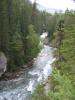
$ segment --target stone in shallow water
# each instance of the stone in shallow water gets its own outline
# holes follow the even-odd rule
[[[7,59],[4,53],[0,52],[0,77],[1,77],[3,73],[7,70]]]

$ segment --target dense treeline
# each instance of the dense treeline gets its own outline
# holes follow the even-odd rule
[[[30,25],[30,19],[31,13],[29,11],[31,11],[32,6],[30,2],[27,0],[4,0],[0,2],[0,51],[4,53],[5,53],[6,57],[7,55],[8,63],[8,70],[15,70],[13,69],[17,67],[15,66],[19,66],[23,65],[24,61],[25,47],[25,38],[28,33],[28,28],[27,30],[29,23]],[[26,11],[26,7],[27,9],[28,11]]]
[[[33,59],[37,54],[39,51],[39,46],[38,48],[39,40],[39,34],[45,31],[49,31],[51,35],[55,29],[54,25],[55,26],[57,22],[56,17],[58,16],[57,14],[53,15],[50,14],[45,11],[39,11],[37,8],[37,6],[36,1],[33,5],[29,0],[3,0],[1,1],[0,2],[0,52],[3,52],[6,56],[8,60],[8,70],[11,71],[15,70],[17,68],[21,68],[18,66],[21,66],[26,63],[27,63]],[[32,28],[29,28],[30,27]],[[34,42],[35,41],[37,42]]]
[[[57,50],[55,54],[57,59],[57,61],[53,64],[54,66],[52,76],[49,78],[48,83],[49,85],[50,83],[50,86],[48,92],[49,93],[46,93],[43,85],[39,85],[35,91],[34,92],[33,96],[33,100],[75,100],[75,67],[74,69],[75,65],[75,55],[74,57],[75,51],[75,11],[72,11],[66,10],[65,15],[64,13],[62,18],[61,16],[61,18],[57,25],[56,32],[54,32],[53,36],[52,45],[53,43],[54,47],[57,47]]]

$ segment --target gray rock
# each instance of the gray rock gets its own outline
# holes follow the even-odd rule
[[[27,65],[23,65],[22,68],[27,68]]]
[[[1,77],[3,73],[7,70],[7,59],[4,53],[0,52],[0,77]]]

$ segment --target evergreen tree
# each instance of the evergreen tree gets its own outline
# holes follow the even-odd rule
[[[40,40],[38,35],[37,34],[34,30],[33,25],[29,25],[29,35],[27,37],[27,49],[26,53],[27,55],[26,56],[28,60],[28,61],[33,59],[34,58],[35,58],[38,53],[40,49],[39,44]]]

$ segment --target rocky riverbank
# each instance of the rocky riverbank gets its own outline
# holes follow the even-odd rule
[[[13,72],[9,72],[7,71],[1,75],[3,76],[0,77],[0,81],[6,81],[18,78],[24,73],[24,70],[28,69],[26,68],[31,68],[33,65],[33,60],[31,61],[26,65],[24,65],[19,69],[17,69],[17,70]]]

